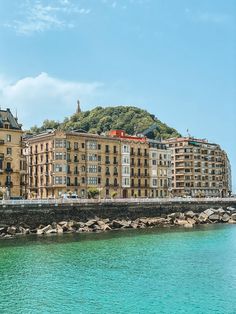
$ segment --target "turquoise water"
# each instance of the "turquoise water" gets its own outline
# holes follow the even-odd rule
[[[31,237],[11,240],[0,240],[0,313],[131,313],[236,313],[236,226],[209,226],[196,230],[136,230],[113,232],[102,234],[53,236],[42,238]]]

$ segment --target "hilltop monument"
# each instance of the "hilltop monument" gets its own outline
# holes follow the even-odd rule
[[[81,112],[80,102],[78,99],[77,102],[77,107],[76,114],[82,113]]]

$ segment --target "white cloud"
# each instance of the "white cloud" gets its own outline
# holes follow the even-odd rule
[[[64,117],[74,113],[76,109],[76,103],[78,99],[81,101],[82,107],[90,102],[94,102],[101,93],[102,84],[97,82],[89,83],[65,81],[54,78],[45,73],[42,73],[35,77],[26,77],[10,84],[5,78],[0,79],[0,103],[2,108],[10,108],[13,112],[17,109],[20,122],[23,122],[25,129],[35,124],[40,124],[43,120],[48,119],[63,120]]]
[[[84,8],[77,4],[76,5],[72,4],[69,0],[57,0],[51,1],[35,0],[31,1],[25,0],[21,6],[19,17],[13,21],[6,23],[5,22],[5,26],[13,29],[19,34],[24,35],[29,35],[50,30],[58,30],[71,28],[75,27],[76,16],[81,15],[86,15],[91,12],[89,8]]]

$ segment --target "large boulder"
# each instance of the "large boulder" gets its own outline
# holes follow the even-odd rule
[[[79,227],[78,222],[74,221],[75,220],[71,220],[67,222],[68,229],[71,230],[71,228],[76,229],[80,228]]]
[[[177,211],[176,213],[172,213],[168,215],[168,219],[169,218],[173,220],[176,220],[174,219],[179,218],[179,214]]]
[[[25,228],[21,226],[20,225],[18,229],[19,233],[24,234],[29,234],[30,233],[30,229],[29,228]]]
[[[86,225],[84,226],[91,227],[97,223],[97,220],[96,219],[92,219],[88,221],[84,224]]]
[[[231,214],[236,213],[236,208],[232,207],[227,207],[227,212]]]
[[[203,213],[206,214],[207,218],[208,217],[214,214],[215,212],[215,210],[210,208],[210,209],[205,210]]]
[[[204,212],[200,213],[200,215],[198,217],[198,222],[201,223],[207,222],[208,218],[208,215]]]
[[[8,227],[6,226],[4,227],[0,227],[0,234],[3,233],[5,234],[7,231]]]
[[[41,229],[43,234],[49,233],[47,232],[53,229],[51,225],[50,224],[45,227]]]
[[[220,215],[215,213],[216,214],[213,214],[208,217],[210,220],[216,222],[214,221],[219,221],[220,219]]]
[[[236,221],[236,213],[234,213],[231,215],[231,219]]]
[[[59,225],[62,226],[67,224],[67,221],[62,221],[58,222]]]
[[[7,228],[7,233],[11,235],[15,235],[16,233],[17,228],[15,226],[11,226]]]
[[[102,232],[103,231],[111,230],[111,228],[108,224],[104,224],[101,228]]]
[[[219,208],[214,212],[217,213],[222,216],[225,212],[226,211],[222,208]]]
[[[52,229],[56,229],[57,228],[57,224],[58,223],[54,222],[52,224],[51,223]]]
[[[228,222],[230,218],[230,216],[226,213],[225,212],[221,218],[221,221],[224,222]]]
[[[48,230],[44,233],[49,234],[53,234],[57,233],[57,229],[52,229],[54,228]]]
[[[56,229],[58,234],[62,234],[64,231],[61,225],[57,224]]]
[[[193,228],[193,224],[189,223],[185,223],[187,224],[184,224],[184,228]]]
[[[114,227],[115,229],[120,228],[129,228],[131,223],[131,222],[123,220],[122,221],[114,220],[113,220],[111,225],[113,229]]]
[[[195,215],[197,214],[192,211],[187,211],[185,214],[186,217],[193,218],[195,216],[197,216]]]
[[[230,224],[236,224],[236,220],[234,220],[230,218],[228,222]]]
[[[132,227],[130,228],[137,229],[139,227],[138,223],[132,222],[130,226]]]
[[[183,226],[189,223],[188,222],[187,220],[177,219],[176,218],[175,223],[176,225]]]
[[[77,232],[87,232],[85,233],[91,232],[94,230],[88,227],[89,226],[85,226],[80,228],[79,228]]]
[[[196,220],[191,218],[187,218],[188,223],[194,225],[196,224]]]

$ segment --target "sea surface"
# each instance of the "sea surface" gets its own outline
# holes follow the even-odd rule
[[[236,314],[236,225],[213,226],[211,225],[192,230],[178,229],[155,229],[120,231],[116,231],[100,234],[74,234],[38,237],[34,236],[5,240],[0,241],[0,314],[29,313],[124,313],[217,313]]]

